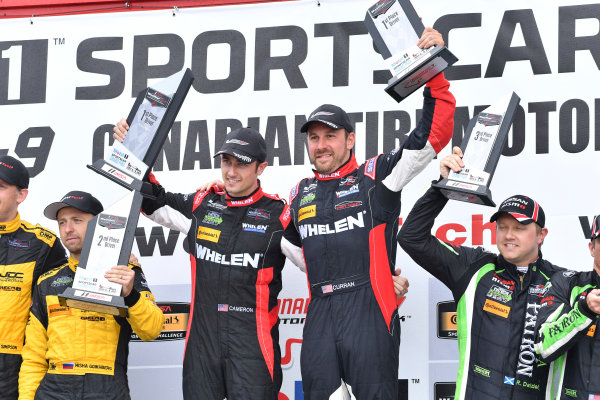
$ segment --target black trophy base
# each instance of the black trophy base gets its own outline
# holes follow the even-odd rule
[[[434,187],[440,189],[440,192],[448,199],[466,202],[476,204],[494,207],[497,206],[492,199],[490,188],[484,185],[476,185],[450,179],[442,179],[441,181],[432,185]]]
[[[84,310],[97,312],[117,316],[124,317],[128,317],[128,307],[125,305],[124,298],[120,296],[112,296],[68,287],[62,294],[58,296],[60,305]]]
[[[421,87],[434,77],[445,70],[445,69],[458,61],[457,57],[455,56],[445,47],[436,47],[425,59],[420,61],[418,65],[408,73],[402,73],[393,77],[388,81],[388,85],[385,90],[395,101],[400,102],[408,97],[408,96]]]

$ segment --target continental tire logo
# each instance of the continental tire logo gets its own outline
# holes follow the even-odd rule
[[[298,213],[298,221],[302,221],[304,219],[314,217],[316,216],[316,205],[310,205],[312,206],[305,207],[300,209]]]
[[[483,310],[502,317],[504,318],[508,318],[508,317],[511,307],[505,305],[491,300],[487,299],[483,307]]]
[[[219,236],[220,238],[221,231],[209,228],[203,227],[199,227],[198,230],[197,237],[198,239],[210,241],[216,243],[219,241]]]

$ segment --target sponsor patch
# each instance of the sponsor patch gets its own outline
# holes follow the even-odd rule
[[[211,199],[208,202],[208,206],[222,211],[228,207],[224,204],[222,204],[215,202]]]
[[[575,276],[576,271],[570,270],[563,272],[563,276],[568,278],[573,276],[574,274]]]
[[[65,315],[69,316],[72,315],[71,309],[68,307],[64,307],[59,304],[50,304],[52,305],[48,305],[48,315],[50,318],[58,316]]]
[[[234,139],[230,139],[226,141],[226,143],[230,143],[242,145],[243,146],[248,145],[248,142],[242,141],[243,140]]]
[[[313,183],[303,188],[303,193],[307,193],[316,189],[317,188],[317,184],[315,183]]]
[[[354,185],[347,189],[346,190],[336,191],[336,196],[337,198],[341,198],[358,192],[359,190],[359,184],[354,184]]]
[[[8,245],[16,250],[22,249],[26,249],[30,247],[30,241],[19,240],[19,239],[8,238]]]
[[[367,161],[364,174],[369,177],[373,180],[375,180],[375,173],[377,157],[374,157]]]
[[[312,206],[305,207],[300,209],[298,213],[298,221],[301,221],[307,218],[315,217],[316,215],[316,205],[310,205]]]
[[[344,178],[340,179],[339,187],[340,186],[349,186],[353,185],[356,181],[356,177],[350,175]]]
[[[269,210],[250,208],[248,210],[247,217],[252,218],[254,218],[254,220],[269,220],[271,215]]]
[[[268,227],[268,225],[260,225],[256,224],[242,223],[242,225],[243,231],[247,231],[261,233],[265,233]]]
[[[486,301],[483,307],[483,310],[496,315],[500,316],[504,318],[508,318],[509,313],[511,309],[511,307],[499,303],[489,299],[486,299]]]
[[[200,227],[198,228],[197,237],[198,239],[210,241],[216,243],[219,241],[219,236],[220,238],[221,231],[209,228],[204,227]]]
[[[489,378],[491,374],[491,371],[487,369],[477,365],[474,365],[474,367],[473,371],[478,374],[487,378]]]
[[[501,287],[497,285],[493,285],[488,292],[486,296],[489,298],[499,301],[503,303],[509,303],[512,298],[512,291],[509,290]]]
[[[595,324],[590,326],[586,334],[589,337],[594,337],[596,328],[596,326]]]
[[[310,203],[315,200],[316,194],[313,192],[312,192],[303,196],[301,200],[300,201],[300,206]]]
[[[72,283],[73,282],[73,278],[69,276],[62,276],[55,279],[54,279],[51,285],[52,287],[56,287],[68,285]]]
[[[223,221],[221,213],[214,211],[208,211],[204,216],[202,223],[213,225],[220,225]]]
[[[341,210],[354,207],[361,206],[363,202],[359,201],[345,201],[335,205],[335,209],[337,210]]]

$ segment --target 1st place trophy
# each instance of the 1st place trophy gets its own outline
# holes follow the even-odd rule
[[[175,74],[142,91],[138,96],[127,119],[130,127],[124,143],[115,141],[108,157],[97,161],[87,167],[131,191],[129,194],[89,221],[80,260],[72,287],[67,288],[59,297],[60,305],[115,315],[127,316],[127,307],[121,294],[121,285],[107,280],[104,275],[107,270],[116,265],[127,265],[130,255],[141,207],[143,196],[150,196],[149,191],[144,181],[157,158],[193,81],[191,71],[187,69]]]
[[[432,46],[426,49],[421,49],[416,45],[425,28],[409,0],[380,0],[368,9],[364,21],[368,31],[377,49],[384,59],[392,74],[385,91],[398,102],[403,100],[434,77],[458,60],[446,47]]]

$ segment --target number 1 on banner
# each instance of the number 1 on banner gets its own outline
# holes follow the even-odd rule
[[[20,89],[21,85],[22,57],[22,51],[23,49],[21,45],[13,45],[6,50],[2,51],[2,59],[9,59],[8,76],[8,87],[7,100],[19,100],[21,97]]]

